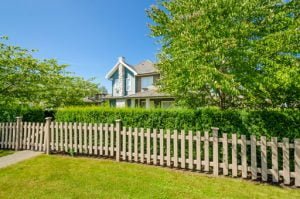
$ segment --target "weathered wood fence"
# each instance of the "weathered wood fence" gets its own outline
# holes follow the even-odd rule
[[[280,143],[275,136],[269,140],[264,136],[258,138],[253,135],[248,139],[243,135],[232,134],[228,135],[224,133],[219,137],[218,128],[212,128],[211,132],[207,131],[201,132],[184,131],[157,129],[148,129],[128,127],[122,126],[119,120],[114,124],[69,123],[51,122],[51,118],[46,118],[46,123],[40,123],[22,122],[21,118],[17,118],[17,122],[13,123],[0,123],[0,149],[7,149],[44,151],[49,154],[51,152],[63,152],[86,155],[115,158],[118,161],[136,162],[192,170],[200,172],[211,172],[214,176],[221,175],[236,177],[249,178],[253,180],[270,181],[277,183],[282,182],[287,185],[294,185],[300,188],[300,139],[295,139],[292,143],[285,137]]]

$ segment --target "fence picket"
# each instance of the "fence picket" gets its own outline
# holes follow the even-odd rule
[[[199,130],[196,135],[196,169],[199,171],[201,171],[202,164],[201,163],[201,134]]]
[[[79,144],[78,142],[79,153],[82,154],[82,133],[83,127],[81,122],[79,122],[78,127],[78,134]]]
[[[151,145],[150,133],[151,133],[149,128],[147,130],[146,141],[147,143],[146,144],[147,150],[146,148],[147,152],[147,159],[146,157],[147,161],[147,164],[150,164],[151,162],[151,152],[150,148],[151,150],[150,146],[151,148],[150,143]]]
[[[237,176],[238,167],[237,164],[237,134],[232,134],[232,176],[235,177]]]
[[[68,124],[69,123],[65,122],[64,127],[64,139],[65,137],[64,142],[64,151],[67,152],[68,152]]]
[[[41,148],[41,140],[40,129],[40,125],[38,122],[36,125],[36,143],[35,148],[36,146],[35,150],[40,151],[41,150],[40,146]]]
[[[91,123],[89,123],[88,128],[88,151],[89,155],[92,155],[93,153],[93,146],[92,148],[93,142],[92,143],[93,136],[92,138],[93,134],[93,127]]]
[[[283,154],[283,174],[284,184],[289,185],[290,183],[290,170],[289,153],[289,139],[287,138],[283,138],[283,144],[282,148]]]
[[[246,137],[245,135],[241,135],[241,151],[242,167],[242,178],[247,178],[248,174],[248,170],[247,167],[248,169],[247,160],[247,148]]]
[[[55,135],[54,126],[54,122],[52,122],[50,123],[50,127],[51,141],[50,142],[51,150],[54,151],[55,147]]]
[[[171,166],[171,144],[170,135],[170,131],[168,128],[167,131],[166,136],[167,134],[166,141],[167,148],[166,151],[167,149],[166,154],[166,160],[167,166]]]
[[[173,149],[174,153],[173,155],[174,163],[174,167],[178,167],[178,134],[177,130],[174,130],[173,137]]]
[[[267,173],[268,169],[267,168],[267,147],[266,138],[265,136],[261,136],[261,169],[262,181],[267,181],[268,178]]]
[[[110,132],[110,156],[113,157],[115,153],[115,151],[114,153],[115,150],[114,143],[115,145],[114,140],[115,140],[114,135],[115,130],[113,129],[115,128],[113,123],[112,125],[111,123]],[[126,132],[126,129],[125,130]]]
[[[213,169],[213,174],[216,176],[220,175],[219,174],[219,162],[218,155],[219,157],[218,140],[218,131],[219,129],[214,127],[212,128],[213,132],[213,166],[214,164]]]
[[[160,135],[159,133],[160,141],[160,165],[163,166],[164,164],[164,136],[163,129],[160,129]]]
[[[229,169],[228,162],[228,138],[226,133],[224,133],[222,134],[223,140],[222,139],[223,153],[223,175],[227,176],[228,174],[228,167]]]
[[[128,132],[128,161],[130,161],[131,163],[132,159],[132,127],[129,127]]]
[[[99,135],[100,133],[99,138],[100,136],[99,140],[100,144],[99,142],[100,150],[99,152],[102,157],[103,153],[103,124],[101,123],[98,127],[99,131]]]
[[[6,150],[8,148],[9,138],[8,140],[9,134],[9,129],[8,131],[9,127],[7,122],[6,124],[5,131],[5,146]]]
[[[77,155],[78,151],[78,126],[76,122],[74,124],[74,151]]]
[[[205,161],[204,170],[205,172],[209,172],[209,163],[210,165],[209,156],[209,132],[207,131],[205,131],[204,136],[204,163]]]
[[[63,146],[64,148],[63,143],[63,139],[64,141],[63,136],[63,124],[61,121],[59,125],[60,131],[60,151],[63,151]]]
[[[276,137],[272,137],[271,143],[272,155],[272,181],[276,183],[279,181],[278,164],[278,144],[277,139]]]
[[[191,131],[189,131],[188,142],[188,146],[189,162],[189,169],[191,169],[192,171],[193,167],[193,132]]]
[[[68,127],[69,133],[69,152],[72,153],[73,153],[73,127],[72,123],[69,123]]]
[[[257,178],[257,162],[256,147],[257,143],[256,141],[256,137],[255,135],[251,135],[250,139],[251,149],[251,176],[252,180],[256,180]]]
[[[144,128],[141,128],[140,131],[140,162],[143,163],[144,163]]]
[[[58,124],[59,123],[55,122],[55,150],[58,151],[59,151],[59,129]]]
[[[156,165],[157,165],[157,156],[158,158],[157,153],[157,129],[153,129],[153,164]]]
[[[105,151],[105,156],[108,156],[108,148],[109,150],[108,145],[108,127],[109,129],[107,122],[105,125],[105,130],[104,128],[105,135],[104,139],[105,139],[104,143]]]
[[[126,139],[127,135],[126,137],[127,132],[126,134],[127,130],[126,132],[126,127],[123,127],[122,134],[122,159],[125,160],[126,160]]]
[[[21,149],[27,149],[27,137],[28,135],[27,122],[24,122],[23,127],[23,131],[24,135],[23,140],[23,148]]]
[[[295,185],[296,187],[300,187],[300,139],[295,139],[294,144],[295,147],[294,148],[295,157],[294,161],[295,165]]]
[[[39,130],[40,138],[40,151],[46,151],[46,140],[47,142],[46,137],[44,134],[44,130],[45,126],[44,128],[44,123],[41,123],[40,126]]]
[[[185,131],[183,130],[181,130],[181,136],[180,134],[181,144],[181,168],[184,169],[186,164],[185,153]]]
[[[137,162],[138,162],[138,128],[135,128],[134,131],[134,161]]]
[[[12,123],[12,130],[13,134],[12,139],[12,149],[15,149],[16,145],[16,127],[15,123]]]

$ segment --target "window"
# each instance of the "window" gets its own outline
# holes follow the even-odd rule
[[[141,80],[141,86],[142,90],[144,88],[150,87],[149,86],[153,85],[153,76],[150,76],[146,77],[142,77]]]
[[[113,90],[114,94],[118,94],[119,92],[119,79],[115,79],[113,87]]]
[[[161,108],[169,108],[173,107],[173,101],[161,101]]]
[[[126,79],[126,91],[131,91],[131,79],[132,78],[128,77]]]

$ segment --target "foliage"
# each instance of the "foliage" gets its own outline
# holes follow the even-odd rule
[[[168,110],[164,109],[146,109],[93,107],[68,107],[58,109],[55,116],[56,121],[69,122],[80,122],[103,123],[114,123],[116,119],[121,119],[124,126],[151,128],[164,129],[205,130],[210,130],[211,127],[219,127],[221,132],[251,135],[249,134],[272,136],[281,138],[286,137],[291,139],[300,138],[300,111],[291,109],[282,110],[278,109],[262,110],[222,110],[215,108],[205,108],[196,110],[182,109],[172,109]]]
[[[100,91],[97,84],[91,82],[83,79],[83,78],[74,76],[65,70],[67,66],[58,64],[56,60],[52,59],[46,60],[41,60],[34,58],[32,54],[33,52],[23,48],[16,46],[9,45],[5,43],[6,37],[2,37],[0,40],[0,106],[8,105],[37,106],[47,108],[57,107],[63,105],[75,105],[82,104],[83,98],[88,96],[92,96]]]
[[[150,8],[147,13],[154,23],[150,25],[152,35],[157,38],[162,46],[161,51],[158,56],[159,60],[158,67],[161,74],[160,86],[162,90],[176,96],[180,105],[191,107],[197,107],[207,105],[214,105],[222,108],[237,107],[252,107],[256,108],[267,107],[300,107],[300,30],[300,1],[296,0],[285,1],[281,0],[264,1],[260,0],[242,0],[238,1],[232,0],[171,0],[159,0],[158,5]]]
[[[36,108],[38,107],[33,108],[27,107],[28,108],[22,107],[9,107],[5,108],[1,107],[0,110],[0,122],[14,122],[16,121],[16,117],[21,116],[23,121],[34,122],[44,122],[46,117],[54,117],[54,111],[52,110],[45,110],[41,108]]]

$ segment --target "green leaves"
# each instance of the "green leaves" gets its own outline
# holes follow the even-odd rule
[[[37,106],[47,108],[51,108],[66,105],[74,105],[83,103],[83,97],[92,96],[99,92],[98,85],[82,78],[73,76],[65,70],[67,65],[59,65],[55,59],[43,60],[39,60],[33,57],[30,51],[16,46],[8,45],[0,41],[0,106],[11,104],[26,106]],[[8,38],[4,37],[2,41],[6,40]]]
[[[280,106],[299,107],[300,91],[299,80],[300,68],[299,58],[300,48],[300,2],[295,0],[284,2],[280,0],[265,1],[259,0],[243,0],[239,1],[231,0],[195,0],[191,1],[179,0],[169,1],[165,0],[159,2],[157,6],[149,9],[148,14],[154,23],[150,27],[152,34],[162,45],[161,51],[158,55],[159,60],[158,67],[162,75],[160,85],[162,90],[176,96],[179,103],[189,107],[195,107],[207,105],[216,105],[223,108],[234,107],[251,107]],[[273,103],[266,103],[268,99]]]

